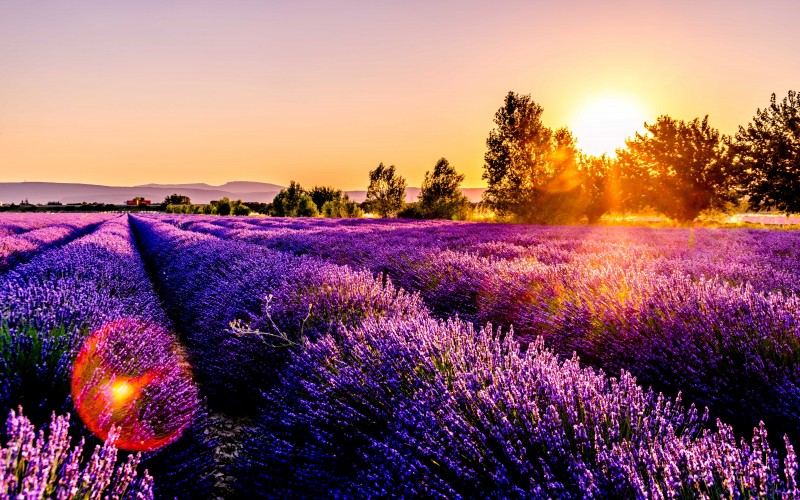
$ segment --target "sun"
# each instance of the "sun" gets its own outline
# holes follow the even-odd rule
[[[647,118],[646,113],[641,105],[632,98],[616,95],[606,95],[594,98],[584,104],[575,114],[570,127],[577,139],[579,146],[584,153],[598,156],[604,154],[614,156],[616,149],[625,146],[625,139],[634,135],[636,131],[641,131]]]

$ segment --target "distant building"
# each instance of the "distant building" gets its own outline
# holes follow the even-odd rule
[[[126,200],[126,205],[131,206],[147,205],[151,205],[152,204],[151,200],[145,200],[147,199],[137,197],[131,200]]]

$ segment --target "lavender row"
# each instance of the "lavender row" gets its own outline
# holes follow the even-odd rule
[[[354,303],[340,319],[355,316],[359,321],[337,328],[310,329],[316,333],[298,337],[298,323],[316,324],[308,309],[330,297],[352,295],[353,280],[310,279],[319,263],[312,259],[293,258],[248,245],[182,231],[152,219],[138,218],[134,224],[143,247],[149,248],[154,268],[177,297],[192,297],[183,305],[189,318],[200,313],[202,299],[225,309],[215,326],[197,338],[201,340],[248,339],[261,342],[263,333],[270,334],[270,348],[281,348],[288,358],[261,388],[267,392],[262,418],[237,461],[238,493],[244,496],[448,496],[530,496],[575,497],[586,495],[671,497],[684,494],[794,493],[796,470],[793,451],[787,450],[784,472],[761,427],[751,444],[737,443],[728,426],[713,434],[693,409],[683,410],[677,402],[642,391],[625,371],[619,381],[580,367],[576,358],[563,364],[536,342],[522,355],[512,336],[501,337],[486,329],[476,331],[462,322],[438,323],[425,313],[380,315]],[[223,298],[279,291],[270,302],[274,314],[249,310],[249,328],[224,328],[225,319],[238,319]],[[216,288],[221,280],[232,294],[203,298],[202,288]],[[260,363],[267,364],[276,358],[265,350]],[[258,279],[279,285],[258,289]],[[230,366],[218,376],[237,377]],[[290,291],[297,300],[274,299]],[[292,317],[283,328],[271,322]],[[294,336],[279,337],[294,325]]]
[[[120,322],[137,325],[136,341],[120,350],[114,363],[128,371],[145,357],[130,355],[148,347],[150,353],[170,354],[172,347],[159,345],[170,338],[162,332],[170,330],[170,324],[151,285],[140,257],[133,245],[132,234],[125,218],[119,217],[102,224],[97,230],[62,247],[43,252],[0,277],[0,317],[2,321],[0,340],[3,344],[3,355],[0,359],[0,410],[5,412],[21,404],[29,417],[41,423],[54,411],[61,413],[74,410],[69,384],[77,354],[87,336],[98,330]],[[212,486],[212,446],[203,435],[203,414],[200,410],[195,422],[178,441],[158,451],[146,454],[144,464],[156,479],[157,492],[167,495],[185,491],[202,491]],[[192,405],[193,392],[178,384],[172,397],[176,404]]]
[[[420,300],[379,282],[367,272],[359,272],[307,258],[298,258],[252,245],[225,241],[209,236],[181,230],[172,225],[137,216],[130,218],[140,246],[169,313],[183,335],[203,394],[208,397],[212,408],[231,429],[221,457],[222,461],[231,460],[241,447],[242,430],[266,403],[263,393],[272,389],[291,354],[304,338],[314,338],[347,325],[358,325],[365,317],[380,316],[392,317],[413,314],[425,314]],[[245,485],[250,477],[234,469],[223,471],[221,486],[224,494],[231,484]],[[255,491],[252,496],[263,496]]]
[[[15,231],[26,226],[21,223],[26,220],[21,218],[20,223],[13,223],[0,219],[0,272],[6,271],[10,268],[29,259],[37,253],[52,247],[63,244],[90,232],[105,220],[109,219],[109,215],[51,216],[44,218],[33,218],[27,229],[23,231]]]
[[[520,259],[551,265],[563,264],[622,267],[634,272],[644,268],[663,274],[678,271],[696,278],[715,279],[737,285],[749,284],[757,290],[798,293],[800,282],[795,278],[800,272],[800,232],[747,229],[699,229],[595,227],[553,227],[425,221],[414,224],[407,221],[378,223],[374,221],[321,221],[313,219],[292,219],[290,223],[279,219],[185,218],[174,217],[167,219],[183,228],[261,245],[298,254],[309,254],[333,260],[337,263],[369,268],[376,272],[396,272],[391,263],[400,260],[399,268],[404,268],[403,256],[415,257],[420,252],[436,254],[441,251],[451,251],[486,258],[491,261]]]
[[[587,362],[615,374],[621,369],[630,370],[644,384],[674,395],[682,389],[686,399],[708,407],[741,432],[764,420],[772,431],[800,439],[800,376],[792,361],[800,356],[800,312],[796,292],[798,272],[791,267],[798,258],[798,234],[790,232],[736,231],[697,231],[690,246],[690,232],[674,230],[616,229],[616,239],[608,244],[592,237],[574,239],[586,228],[523,228],[521,232],[541,233],[537,260],[501,254],[509,247],[503,241],[492,244],[504,258],[489,257],[427,245],[404,245],[405,238],[361,239],[331,231],[318,232],[319,222],[309,226],[307,239],[298,229],[285,238],[278,229],[261,241],[257,231],[225,228],[226,220],[212,227],[184,219],[178,222],[193,230],[203,228],[233,239],[243,238],[278,248],[289,248],[386,274],[403,289],[419,292],[428,306],[441,317],[457,314],[473,323],[512,326],[522,341],[544,335],[549,345],[566,357],[575,351]],[[790,266],[785,270],[774,270],[764,256],[772,251],[776,261]],[[458,224],[449,233],[465,232],[472,226]],[[551,240],[550,251],[542,249]],[[414,237],[422,241],[424,231]]]
[[[0,237],[9,235],[20,234],[29,231],[64,223],[65,221],[72,222],[83,220],[105,220],[110,219],[114,215],[104,214],[63,214],[41,213],[12,213],[0,213]]]
[[[169,314],[182,332],[202,388],[215,408],[234,415],[250,415],[262,402],[261,393],[271,387],[283,367],[290,348],[305,337],[312,338],[344,326],[358,325],[365,317],[382,316],[388,317],[426,314],[420,300],[374,278],[369,272],[353,270],[314,259],[293,256],[249,244],[222,240],[212,236],[182,230],[153,218],[133,216],[132,224],[144,256],[149,263]]]
[[[412,318],[370,318],[356,328],[341,330],[295,349],[278,386],[267,394],[271,402],[238,461],[243,476],[253,481],[241,483],[240,496],[296,497],[557,498],[795,497],[798,493],[796,456],[787,440],[783,460],[770,448],[764,426],[758,427],[751,442],[737,441],[730,427],[718,422],[716,432],[708,429],[707,417],[673,399],[645,391],[624,370],[618,380],[581,365],[576,357],[562,362],[539,341],[531,343],[524,353],[512,337],[457,321],[441,322],[422,315]]]

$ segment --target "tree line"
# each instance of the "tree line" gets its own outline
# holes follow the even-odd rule
[[[405,203],[405,195],[407,184],[405,178],[398,174],[394,165],[387,166],[382,163],[369,172],[369,182],[365,201],[360,204],[350,198],[347,193],[329,186],[316,186],[310,189],[305,189],[297,182],[291,181],[289,186],[281,190],[270,204],[265,205],[260,212],[273,216],[290,217],[319,217],[346,218],[363,217],[366,211],[379,217],[438,218],[463,220],[469,217],[472,207],[471,203],[459,190],[464,178],[445,158],[441,158],[435,165],[432,171],[426,172],[417,203]]]
[[[487,138],[483,178],[488,182],[482,203],[502,219],[528,223],[569,223],[584,219],[593,224],[608,212],[639,212],[648,208],[680,222],[692,221],[706,209],[728,210],[742,208],[758,211],[800,212],[800,93],[791,90],[780,102],[774,93],[767,107],[758,110],[750,123],[740,127],[735,136],[727,136],[709,124],[708,116],[686,121],[662,115],[653,123],[644,123],[645,133],[636,132],[614,156],[594,156],[583,154],[577,146],[577,140],[568,128],[550,129],[542,123],[543,108],[528,95],[509,92],[494,117],[494,126]],[[469,219],[473,207],[459,189],[464,177],[443,157],[426,173],[417,203],[405,203],[406,180],[396,172],[395,166],[381,164],[369,173],[367,198],[360,208],[381,217]],[[319,187],[307,192],[310,201],[303,201],[303,189],[293,183],[273,201],[273,215],[291,215],[348,217],[361,215],[355,210],[324,211],[320,201],[336,200],[337,206],[357,204],[328,187],[330,199],[321,197]]]
[[[709,124],[708,116],[686,121],[663,115],[626,140],[625,147],[616,150],[615,157],[583,155],[572,132],[566,127],[553,130],[542,123],[543,108],[529,96],[509,91],[494,117],[495,126],[487,135],[483,177],[488,183],[481,203],[503,220],[544,224],[577,222],[584,219],[593,224],[610,211],[638,212],[648,208],[680,222],[692,221],[706,209],[730,210],[735,207],[758,211],[800,212],[800,94],[792,90],[779,102],[773,93],[768,107],[758,110],[750,123],[740,127],[735,136],[726,136]],[[474,207],[459,189],[465,177],[443,157],[425,175],[417,202],[405,203],[406,182],[393,165],[380,164],[370,172],[366,201],[360,204],[338,189],[326,185],[306,189],[293,180],[269,203],[231,201],[226,198],[206,206],[194,206],[177,194],[164,200],[168,211],[230,215],[246,215],[252,211],[280,217],[362,217],[366,211],[380,217],[397,217],[462,220],[470,218]]]
[[[575,139],[567,128],[551,130],[540,121],[544,109],[527,95],[509,92],[494,117],[495,128],[488,135],[483,178],[488,180],[483,202],[500,216],[522,222],[557,223],[575,221],[585,217],[591,224],[610,211],[637,211],[649,207],[670,218],[683,222],[692,221],[705,209],[729,209],[734,203],[755,211],[772,210],[788,213],[800,212],[800,94],[791,90],[780,102],[773,93],[768,107],[758,110],[750,123],[740,127],[734,136],[726,136],[708,124],[708,116],[684,122],[663,114],[652,124],[644,123],[645,131],[626,140],[626,146],[616,151],[616,157],[583,155],[578,148]]]
[[[212,201],[208,204],[192,204],[189,197],[181,194],[173,194],[166,197],[161,206],[166,213],[189,214],[218,215],[226,216],[230,215],[239,216],[248,216],[253,210],[249,205],[252,203],[245,204],[241,199],[231,200],[227,197],[217,200]]]

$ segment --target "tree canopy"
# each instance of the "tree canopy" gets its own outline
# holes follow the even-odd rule
[[[370,181],[367,191],[366,203],[370,210],[382,217],[394,217],[404,206],[406,183],[404,178],[396,174],[394,164],[387,167],[381,162],[376,169],[369,172]]]
[[[800,212],[800,94],[792,90],[782,101],[778,102],[775,94],[772,94],[769,107],[758,109],[752,121],[745,127],[740,127],[733,145],[735,164],[743,193],[749,197],[750,207],[755,210],[765,210],[774,209],[786,212]]]
[[[734,196],[733,184],[728,153],[728,139],[708,124],[708,117],[687,122],[664,115],[658,118],[655,124],[644,124],[648,134],[637,133],[635,137],[626,141],[627,148],[618,151],[618,159],[626,196],[626,208],[639,209],[649,205],[669,217],[684,222],[694,220],[702,210],[713,207],[720,208]]]
[[[321,211],[323,217],[332,218],[358,218],[363,217],[364,213],[355,201],[351,200],[347,194],[343,194],[341,197],[325,202]]]
[[[357,203],[349,198],[350,197],[341,190],[328,186],[316,186],[307,192],[317,208],[320,215],[329,218],[354,218],[363,217],[363,211],[359,208]]]
[[[330,186],[315,186],[307,192],[315,204],[319,212],[322,212],[323,205],[327,202],[341,199],[343,196],[342,190],[334,188]]]
[[[599,156],[582,156],[579,163],[580,167],[583,202],[583,210],[590,224],[596,223],[603,214],[618,206],[620,197],[620,189],[617,164],[616,160],[605,155]]]
[[[319,213],[316,205],[309,194],[302,188],[300,184],[292,180],[287,188],[282,189],[276,196],[272,203],[272,215],[282,217],[317,217]]]
[[[230,201],[228,197],[224,197],[220,200],[214,204],[214,212],[218,215],[226,216],[231,214],[232,207]]]
[[[554,131],[544,125],[540,119],[544,109],[529,96],[509,92],[494,117],[495,128],[488,135],[483,178],[487,180],[487,189],[484,193],[484,202],[501,216],[510,216],[526,222],[559,222],[575,216],[575,204],[578,199],[580,184],[577,168],[578,152],[574,136],[565,128]]]
[[[163,205],[190,205],[191,203],[190,197],[175,193],[165,197]]]
[[[464,219],[471,208],[469,201],[460,190],[460,186],[464,179],[464,175],[458,173],[446,158],[441,158],[434,167],[433,172],[426,172],[419,196],[418,208],[424,218],[451,219],[455,218]]]

